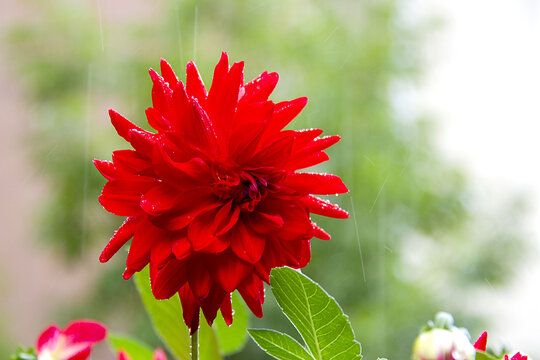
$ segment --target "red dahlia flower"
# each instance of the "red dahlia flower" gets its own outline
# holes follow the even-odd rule
[[[98,199],[107,211],[128,218],[115,233],[101,255],[100,260],[106,263],[129,239],[133,238],[127,258],[127,265],[123,276],[127,279],[150,263],[151,286],[156,299],[166,299],[178,292],[182,303],[184,319],[192,332],[198,329],[200,308],[210,324],[214,320],[219,308],[227,324],[232,324],[231,291],[238,290],[253,313],[261,318],[264,298],[263,280],[268,282],[270,269],[281,266],[304,267],[310,261],[310,239],[314,236],[328,241],[330,235],[310,221],[310,213],[339,218],[347,218],[349,214],[334,205],[310,194],[335,194],[349,191],[338,176],[296,171],[329,160],[324,150],[338,141],[340,136],[319,137],[323,131],[318,129],[295,131],[283,129],[308,103],[305,97],[277,103],[267,100],[278,81],[278,74],[265,72],[244,85],[242,61],[229,68],[227,54],[223,53],[215,69],[211,88],[207,91],[193,62],[188,63],[185,86],[177,77],[167,62],[161,61],[161,76],[151,69],[153,107],[146,110],[147,121],[158,133],[145,131],[111,110],[111,120],[119,135],[131,144],[135,150],[114,151],[112,162],[94,160],[96,167],[109,180]]]
[[[106,327],[98,322],[86,320],[79,320],[71,323],[63,330],[59,329],[56,325],[51,325],[41,333],[37,341],[36,347],[39,360],[84,360],[88,358],[90,354],[92,346],[101,341],[106,337]]]

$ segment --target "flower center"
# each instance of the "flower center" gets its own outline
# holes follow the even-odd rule
[[[216,179],[213,185],[213,192],[218,198],[224,202],[232,200],[235,205],[240,206],[242,211],[253,211],[258,203],[266,197],[268,183],[266,178],[255,176],[245,171],[236,172],[230,171],[219,171],[216,175]]]

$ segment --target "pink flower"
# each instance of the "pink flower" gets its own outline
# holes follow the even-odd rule
[[[153,355],[153,356],[152,360],[167,360],[167,358],[164,352],[160,349],[156,349]],[[119,353],[118,351],[118,360],[132,360],[130,356],[125,352],[124,351],[120,351]]]
[[[37,341],[36,347],[38,356],[38,360],[86,360],[90,354],[93,345],[105,339],[107,330],[105,326],[97,322],[89,320],[79,320],[71,323],[63,330],[54,325],[50,326],[41,333]]]

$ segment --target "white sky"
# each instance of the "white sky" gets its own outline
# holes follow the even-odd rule
[[[439,129],[438,143],[448,157],[464,167],[477,183],[485,184],[495,196],[515,191],[526,193],[531,206],[530,216],[526,222],[532,242],[540,246],[540,0],[416,0],[411,3],[404,3],[417,17],[441,17],[445,23],[441,31],[428,40],[426,52],[428,61],[427,75],[420,87],[418,101],[423,110],[436,116]],[[524,274],[494,299],[492,292],[478,298],[479,313],[492,313],[498,320],[490,330],[490,344],[506,342],[514,349],[540,358],[540,262],[533,262]],[[511,266],[513,259],[501,259]]]

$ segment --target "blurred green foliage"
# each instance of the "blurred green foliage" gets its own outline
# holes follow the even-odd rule
[[[523,243],[519,234],[520,202],[498,207],[488,219],[474,205],[477,199],[462,171],[444,162],[433,143],[432,121],[417,114],[404,113],[396,104],[402,85],[413,86],[421,74],[422,34],[435,29],[429,24],[412,24],[403,11],[403,2],[396,0],[351,0],[333,1],[239,0],[234,2],[161,0],[150,4],[135,1],[131,6],[152,8],[148,15],[107,19],[94,2],[48,0],[33,4],[42,15],[17,26],[11,31],[12,59],[19,65],[21,78],[31,95],[34,115],[31,143],[35,149],[36,165],[49,181],[50,199],[44,207],[42,221],[43,237],[72,263],[82,256],[99,256],[87,252],[98,244],[104,244],[120,220],[102,210],[96,200],[105,181],[91,165],[91,158],[109,159],[112,150],[126,148],[107,121],[107,108],[112,107],[143,127],[144,109],[151,105],[148,66],[158,67],[160,56],[168,60],[182,77],[186,61],[195,60],[208,85],[221,51],[226,50],[233,61],[246,60],[246,80],[265,70],[279,72],[281,80],[272,98],[277,101],[308,95],[309,105],[291,126],[297,128],[321,127],[328,134],[342,134],[343,140],[328,151],[332,160],[318,169],[340,175],[352,192],[333,199],[351,212],[351,221],[314,219],[334,236],[331,242],[313,241],[313,260],[305,271],[334,296],[349,314],[366,358],[381,356],[397,359],[407,357],[419,327],[439,309],[453,311],[464,325],[472,324],[471,314],[462,314],[462,299],[454,295],[475,285],[503,283],[513,272],[501,259],[515,255]],[[121,281],[121,259],[111,267],[95,290],[96,295],[63,315],[93,317],[107,321],[120,321],[136,335],[155,345],[132,283]],[[263,320],[253,319],[253,327],[269,327],[292,333],[269,295]],[[233,359],[264,358],[253,343]]]

